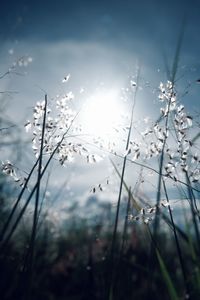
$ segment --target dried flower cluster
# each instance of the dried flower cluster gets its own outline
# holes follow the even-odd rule
[[[177,94],[173,85],[169,80],[166,84],[160,83],[158,100],[164,105],[161,109],[161,116],[158,122],[153,124],[141,134],[141,140],[130,141],[129,147],[124,156],[128,156],[133,162],[139,159],[146,161],[153,157],[158,157],[164,150],[163,175],[169,177],[175,181],[177,181],[183,172],[187,172],[189,179],[193,182],[199,181],[200,177],[200,158],[195,150],[193,143],[190,136],[190,129],[192,126],[192,117],[187,114],[183,105],[177,101]],[[75,126],[76,113],[71,107],[71,102],[74,98],[74,94],[71,91],[61,96],[57,96],[56,99],[49,101],[46,110],[46,117],[43,150],[43,155],[48,156],[54,153],[54,157],[63,165],[74,160],[77,154],[85,157],[88,163],[93,163],[97,162],[102,158],[97,155],[90,153],[86,146],[75,138],[80,134],[81,130],[79,126]],[[45,110],[45,101],[36,103],[33,112],[33,119],[26,122],[25,127],[26,131],[32,133],[32,148],[36,157],[38,159],[42,136],[42,132],[43,118]],[[9,165],[5,168],[6,163],[2,163],[2,168],[5,173],[10,175],[16,179],[15,173],[11,171]],[[105,144],[100,138],[96,137],[93,142],[98,145],[100,149],[105,149]],[[118,153],[114,150],[115,144],[110,141],[106,149],[114,154]],[[67,82],[71,76],[68,74],[63,82]]]
[[[200,180],[200,160],[193,146],[190,136],[190,129],[192,126],[192,117],[187,114],[183,105],[177,103],[176,96],[172,84],[168,82],[166,90],[164,89],[162,84],[161,87],[162,95],[164,95],[169,107],[172,112],[171,118],[172,120],[170,125],[166,129],[167,136],[170,131],[171,137],[173,140],[173,147],[167,144],[166,151],[167,156],[165,164],[165,170],[168,176],[172,178],[176,181],[178,176],[181,171],[187,172],[190,179],[194,182]],[[171,130],[169,127],[171,125]]]
[[[74,161],[75,156],[79,155],[84,157],[88,163],[94,163],[98,162],[102,159],[99,155],[92,153],[77,139],[81,132],[81,127],[75,124],[75,121],[77,113],[71,108],[71,102],[74,98],[74,94],[70,91],[62,96],[57,95],[55,99],[51,99],[45,107],[45,101],[37,102],[33,110],[33,116],[32,120],[27,120],[26,124],[24,125],[26,132],[32,134],[32,149],[37,159],[39,157],[42,138],[42,131],[45,111],[46,113],[46,117],[43,141],[43,156],[49,158],[53,155],[53,158],[59,161],[60,165],[64,165],[68,162]],[[7,161],[2,163],[1,169],[4,173],[11,176],[15,182],[19,182],[22,187],[26,179],[25,177],[16,175],[16,169],[12,163]],[[70,75],[68,75],[65,81],[69,80]]]
[[[178,103],[175,88],[169,80],[165,86],[162,82],[159,87],[160,92],[158,98],[164,105],[161,109],[161,116],[160,121],[145,130],[142,136],[142,141],[132,141],[128,150],[125,155],[132,155],[132,161],[136,161],[139,157],[144,160],[159,156],[164,149],[164,168],[165,172],[163,174],[177,181],[178,177],[186,171],[192,183],[200,180],[200,158],[194,146],[190,136],[191,136],[190,130],[192,127],[192,117],[187,114],[183,105]],[[168,118],[168,122],[166,124],[166,118]]]
[[[160,211],[162,209],[168,208],[169,204],[169,202],[165,201],[161,201],[159,206],[156,205],[151,207],[143,208],[139,211],[141,212],[135,216],[134,216],[131,214],[129,214],[128,218],[131,222],[131,220],[137,221],[141,221],[145,224],[149,224],[149,222],[153,221],[154,218],[156,213]]]
[[[73,161],[76,154],[78,154],[85,157],[88,163],[98,162],[100,157],[94,154],[90,154],[89,150],[80,142],[75,142],[74,136],[80,135],[80,128],[75,126],[74,123],[76,116],[76,112],[70,108],[70,102],[74,99],[74,95],[71,91],[62,96],[57,96],[55,100],[50,102],[51,106],[49,104],[46,109],[47,117],[46,116],[44,139],[44,148],[43,153],[46,155],[50,155],[56,150],[54,158],[58,159],[58,160],[62,166],[67,162]],[[41,101],[43,102],[38,102],[34,108],[33,116],[33,120],[26,123],[25,126],[26,131],[28,132],[32,131],[32,147],[34,152],[37,158],[39,156],[39,152],[42,136],[42,129],[43,119],[45,107],[45,101]]]
[[[28,67],[28,65],[32,63],[33,59],[31,56],[22,56],[12,63],[12,64],[9,68],[4,74],[0,75],[0,80],[8,75],[13,74],[21,75],[21,69],[19,72],[19,68],[24,68]],[[11,56],[14,52],[14,50],[12,49],[11,50],[10,48],[9,53]]]
[[[19,175],[18,173],[17,175],[17,168],[8,160],[4,162],[2,162],[1,167],[2,172],[7,175],[13,178],[15,182],[18,182],[21,187],[23,187],[25,183],[26,179],[26,177],[20,176]]]

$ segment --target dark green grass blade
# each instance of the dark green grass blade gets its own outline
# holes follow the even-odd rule
[[[168,290],[169,295],[171,300],[178,300],[180,299],[177,294],[176,290],[174,286],[171,278],[165,264],[163,259],[162,259],[161,255],[158,250],[157,248],[156,250],[156,254],[159,264],[162,275],[165,283]]]

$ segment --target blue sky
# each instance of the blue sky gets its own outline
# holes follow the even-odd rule
[[[15,49],[14,56],[27,54],[33,57],[35,63],[31,74],[35,75],[45,89],[49,89],[48,82],[52,84],[51,80],[56,82],[56,76],[63,76],[62,72],[71,72],[77,80],[81,77],[82,85],[86,83],[86,77],[91,86],[91,78],[96,85],[101,79],[109,83],[116,80],[116,84],[124,78],[123,84],[134,69],[136,61],[140,59],[143,69],[143,73],[146,78],[153,86],[157,81],[166,79],[163,52],[171,66],[183,18],[186,16],[186,26],[181,55],[180,70],[180,75],[189,76],[191,80],[195,80],[198,76],[200,60],[199,61],[200,45],[199,38],[200,34],[199,1],[182,1],[177,0],[164,1],[152,0],[136,1],[132,0],[106,1],[72,1],[66,0],[56,1],[24,1],[2,1],[0,13],[0,39],[2,47],[0,53],[1,64],[7,62],[7,49]],[[158,68],[162,73],[157,74]],[[82,74],[85,74],[84,81]],[[6,63],[2,71],[6,68]]]
[[[153,89],[158,86],[160,81],[166,80],[166,70],[164,60],[164,55],[171,69],[178,38],[184,16],[187,17],[179,67],[178,82],[182,89],[191,84],[190,91],[190,103],[192,98],[193,108],[199,106],[196,97],[200,88],[195,81],[199,78],[200,70],[200,44],[199,40],[200,32],[199,1],[160,1],[156,0],[148,1],[87,1],[23,1],[2,1],[0,13],[0,39],[1,43],[0,60],[2,68],[1,74],[5,72],[13,60],[24,55],[30,55],[33,59],[32,67],[28,71],[28,77],[21,80],[15,77],[9,77],[4,83],[2,80],[2,89],[18,89],[20,100],[16,99],[17,103],[21,102],[21,108],[25,109],[24,98],[29,98],[30,106],[40,93],[38,86],[51,93],[58,91],[58,84],[63,76],[67,73],[71,73],[74,84],[72,88],[87,87],[94,88],[101,82],[108,86],[118,86],[122,87],[128,85],[128,77],[134,74],[137,61],[141,62],[143,79],[149,82]],[[10,49],[14,51],[12,56],[8,54]],[[186,106],[188,101],[184,100]]]

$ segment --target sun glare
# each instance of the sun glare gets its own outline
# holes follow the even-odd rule
[[[93,96],[89,98],[84,107],[83,112],[83,122],[85,131],[90,134],[97,136],[103,136],[114,133],[116,127],[120,122],[122,112],[121,107],[119,101],[119,94],[113,90],[108,91],[98,92],[93,95]]]

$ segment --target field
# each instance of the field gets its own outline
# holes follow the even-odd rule
[[[182,64],[182,59],[193,63],[192,48],[185,55],[184,48],[184,39],[187,32],[187,23],[184,17],[178,36],[167,54],[163,52],[164,70],[156,65],[152,67],[156,74],[154,78],[147,78],[151,64],[144,65],[142,59],[148,52],[140,41],[141,52],[140,59],[134,61],[134,65],[128,67],[129,73],[123,81],[115,72],[130,62],[130,53],[120,61],[120,51],[115,52],[115,41],[106,37],[118,20],[120,9],[112,15],[103,15],[101,22],[110,29],[100,31],[100,40],[106,39],[106,47],[100,46],[97,41],[76,43],[68,38],[67,42],[56,36],[56,42],[43,43],[40,49],[34,39],[30,42],[36,55],[18,55],[14,48],[8,49],[0,77],[0,154],[1,158],[0,177],[0,299],[5,300],[146,300],[198,300],[200,293],[200,126],[199,96],[200,80],[197,74],[199,62],[190,67]],[[86,53],[88,60],[82,64],[77,60],[76,71],[70,72],[69,66],[73,67],[73,61],[67,60],[68,70],[54,87],[52,74],[43,80],[44,76],[58,64],[59,68],[55,70],[55,76],[62,73],[65,51],[82,59]],[[95,6],[91,19],[95,26],[94,32],[98,33],[99,27],[95,22],[96,10]],[[80,12],[79,17],[84,19],[88,12],[81,7],[75,10]],[[127,7],[122,13],[127,24],[130,16]],[[24,38],[19,47],[20,51],[26,43]],[[127,46],[124,34],[123,30],[121,39]],[[148,56],[152,63],[158,57]],[[41,85],[33,83],[37,76]],[[56,57],[56,61],[48,61],[49,57]],[[78,74],[77,82],[71,73]],[[119,67],[114,65],[114,61],[119,61]],[[112,85],[110,81],[116,76],[116,80]],[[148,16],[142,7],[143,16]],[[33,72],[30,81],[26,79]],[[18,88],[25,93],[18,94]],[[34,97],[34,105],[30,104]],[[126,1],[132,7],[131,1]]]

